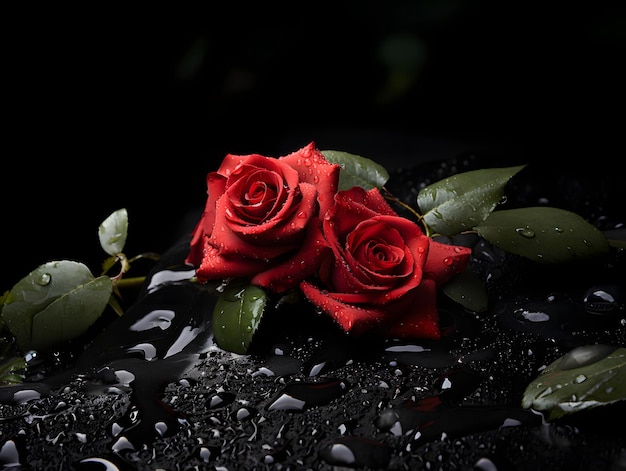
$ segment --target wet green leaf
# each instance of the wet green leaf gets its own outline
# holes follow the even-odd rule
[[[417,203],[431,234],[438,234],[451,236],[469,230],[486,219],[502,199],[505,186],[511,177],[523,169],[525,165],[511,167],[484,169],[466,172],[455,175],[430,185],[420,190],[417,197]]]
[[[346,190],[356,186],[361,187],[367,190],[374,188],[382,188],[389,179],[389,175],[386,169],[379,164],[367,158],[341,151],[329,150],[325,150],[321,152],[329,162],[337,164],[341,166],[339,182],[339,190]]]
[[[454,277],[442,287],[442,291],[453,300],[473,312],[484,312],[488,306],[488,297],[487,292],[483,283],[473,272],[467,270]]]
[[[548,420],[553,420],[568,414],[583,410],[606,405],[626,399],[626,382],[623,378],[626,374],[626,349],[608,345],[594,344],[575,348],[546,367],[539,377],[534,380],[527,386],[522,399],[522,407],[549,412]]]
[[[265,291],[257,286],[231,282],[218,297],[214,310],[213,316],[214,336],[219,347],[225,350],[240,354],[245,354],[260,323],[267,299]]]
[[[606,254],[609,249],[609,244],[604,234],[577,214],[562,209],[547,207],[529,207],[525,208],[497,211],[493,212],[485,221],[475,227],[479,235],[494,245],[514,254],[520,255],[535,261],[545,263],[559,263]]]
[[[108,303],[113,288],[111,279],[106,276],[95,278],[84,264],[71,261],[53,261],[40,266],[17,283],[11,290],[5,300],[1,315],[6,325],[14,336],[20,349],[24,351],[31,349],[42,350],[51,348],[81,335],[99,318]]]
[[[128,230],[128,216],[126,208],[123,208],[115,211],[104,220],[99,227],[98,232],[100,243],[105,252],[112,256],[122,252],[126,242]]]

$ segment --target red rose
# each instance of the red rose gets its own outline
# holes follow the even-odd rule
[[[324,237],[332,250],[321,264],[319,271],[319,286],[308,279],[299,285],[307,299],[335,320],[345,331],[359,334],[372,329],[385,336],[402,338],[413,337],[438,339],[440,335],[436,302],[437,287],[467,267],[471,250],[465,247],[446,245],[434,241],[423,233],[419,226],[407,219],[397,215],[377,189],[368,191],[355,187],[350,190],[337,192],[334,205],[323,220]]]
[[[327,161],[321,152],[312,143],[287,156],[275,158],[255,154],[247,155],[227,155],[217,171],[207,175],[208,196],[203,214],[194,230],[187,262],[197,267],[196,276],[200,282],[250,276],[251,283],[278,292],[294,287],[303,279],[317,271],[320,254],[327,247],[321,233],[321,222],[319,218],[332,204],[337,189],[340,167]]]

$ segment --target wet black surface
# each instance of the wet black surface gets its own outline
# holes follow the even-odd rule
[[[461,469],[485,470],[589,469],[626,470],[626,434],[618,417],[625,417],[625,401],[581,411],[549,424],[540,413],[520,407],[523,390],[549,363],[577,347],[595,344],[626,347],[626,319],[623,276],[626,260],[623,250],[613,250],[608,257],[567,266],[543,266],[515,257],[470,237],[463,241],[475,247],[470,268],[484,280],[489,294],[489,310],[479,313],[468,312],[442,294],[439,304],[444,337],[440,341],[400,342],[370,338],[350,339],[306,305],[273,298],[247,356],[224,352],[213,343],[210,315],[218,285],[196,286],[187,280],[191,273],[181,263],[186,253],[186,239],[179,241],[162,258],[135,304],[122,317],[108,325],[102,334],[68,350],[40,356],[30,364],[28,384],[0,388],[0,464],[11,469],[260,469]],[[623,188],[603,185],[604,175],[571,175],[554,183],[554,176],[533,173],[532,169],[513,178],[504,207],[544,204],[575,210],[603,230],[623,230]],[[488,156],[467,156],[394,171],[388,186],[396,195],[412,203],[417,188],[453,173],[492,165]]]

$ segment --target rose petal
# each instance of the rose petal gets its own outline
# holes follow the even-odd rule
[[[466,269],[469,263],[471,254],[471,249],[467,247],[444,244],[431,239],[428,255],[424,269],[424,276],[433,280],[440,286],[450,280],[453,276],[462,272]]]
[[[222,162],[216,173],[228,178],[237,167],[246,160],[254,157],[267,158],[259,154],[239,155],[231,154],[227,154],[222,161]]]
[[[274,292],[284,292],[298,285],[301,279],[311,276],[316,272],[325,253],[330,251],[321,231],[321,221],[313,220],[309,226],[307,232],[307,236],[301,245],[299,250],[288,260],[272,268],[266,269],[252,278],[251,283],[268,289]]]
[[[373,308],[365,309],[353,304],[347,304],[332,298],[309,282],[304,281],[300,284],[300,288],[307,299],[336,321],[339,326],[345,331],[357,335],[366,331],[381,323],[386,313],[382,310],[378,310]]]
[[[334,298],[334,295],[321,290],[308,281],[304,281],[300,284],[300,288],[307,299],[336,321],[343,330],[354,335],[361,335],[374,329],[383,336],[401,338],[413,338],[440,339],[436,301],[436,290],[435,283],[431,280],[425,280],[420,286],[398,301],[382,306],[361,305],[344,303]]]
[[[210,172],[207,176],[207,197],[204,210],[192,233],[192,239],[190,243],[190,251],[184,262],[197,267],[201,264],[204,252],[204,246],[206,242],[206,237],[212,233],[215,220],[215,195],[219,196],[223,193],[227,178],[215,172]]]
[[[227,278],[247,277],[265,269],[267,264],[264,260],[258,260],[244,259],[234,256],[222,256],[217,249],[210,245],[206,245],[204,253],[204,257],[201,264],[196,270],[196,277],[200,283],[205,283],[212,280],[219,280]]]
[[[279,211],[288,201],[290,192],[284,188],[282,177],[274,172],[255,169],[251,169],[247,178],[242,178],[229,184],[227,192],[228,206],[231,211],[226,218],[233,223],[241,225],[260,224],[267,220],[276,216]]]
[[[337,191],[340,169],[339,165],[328,162],[322,153],[315,146],[315,142],[310,142],[308,145],[290,154],[279,159],[293,168],[298,172],[300,181],[312,184],[316,186],[318,192],[319,210],[319,214],[323,216],[329,208],[333,207],[334,201],[334,196]]]
[[[332,270],[320,270],[320,277],[332,292],[349,294],[360,293],[369,293],[372,304],[383,304],[399,298],[405,293],[418,285],[422,277],[422,267],[426,262],[430,240],[416,224],[405,218],[385,215],[372,217],[358,227],[367,228],[373,224],[377,224],[384,228],[398,244],[404,244],[400,247],[404,252],[402,263],[397,268],[397,273],[392,275],[382,274],[373,274],[354,260],[351,252],[342,246],[339,236],[334,231],[336,221],[340,220],[349,219],[349,214],[345,214],[343,209],[339,206],[329,211],[330,217],[324,219],[324,231],[335,258],[335,263]],[[401,237],[395,238],[396,233]]]
[[[216,249],[221,256],[236,256],[240,258],[251,259],[263,259],[268,260],[279,256],[299,246],[299,241],[287,241],[283,240],[281,244],[265,244],[263,245],[251,243],[247,240],[254,241],[254,232],[250,231],[246,234],[238,233],[232,230],[232,225],[229,225],[226,217],[227,199],[223,197],[217,201],[216,208],[216,217],[214,229],[206,242]]]
[[[347,237],[344,252],[347,264],[356,277],[363,283],[370,285],[374,284],[390,287],[395,285],[398,278],[409,276],[414,269],[414,259],[410,251],[406,249],[406,242],[393,224],[397,222],[396,218],[386,219],[376,217],[359,223],[355,229]]]
[[[284,214],[284,219],[276,218],[259,225],[240,226],[228,220],[228,213],[229,203],[227,198],[223,196],[216,203],[216,216],[214,229],[207,242],[218,250],[222,256],[235,255],[246,258],[271,260],[288,252],[299,248],[305,235],[304,231],[315,213],[316,204],[315,199],[315,189],[309,185],[302,184],[303,189],[301,202],[289,213]]]

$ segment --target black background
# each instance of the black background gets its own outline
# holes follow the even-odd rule
[[[0,290],[7,289],[41,263],[61,258],[86,262],[96,274],[105,255],[98,245],[97,230],[101,221],[117,208],[127,207],[130,221],[127,253],[131,256],[143,251],[162,252],[186,230],[185,217],[205,203],[205,173],[215,169],[226,153],[285,155],[313,141],[322,149],[343,150],[369,157],[388,167],[407,166],[426,159],[449,158],[466,152],[487,151],[500,158],[503,165],[528,163],[550,173],[593,172],[612,175],[617,185],[623,183],[625,89],[626,11],[603,2],[500,2],[451,0],[397,1],[337,1],[330,4],[293,2],[273,8],[264,3],[214,2],[185,10],[168,6],[137,8],[14,8],[3,11],[3,132]]]

